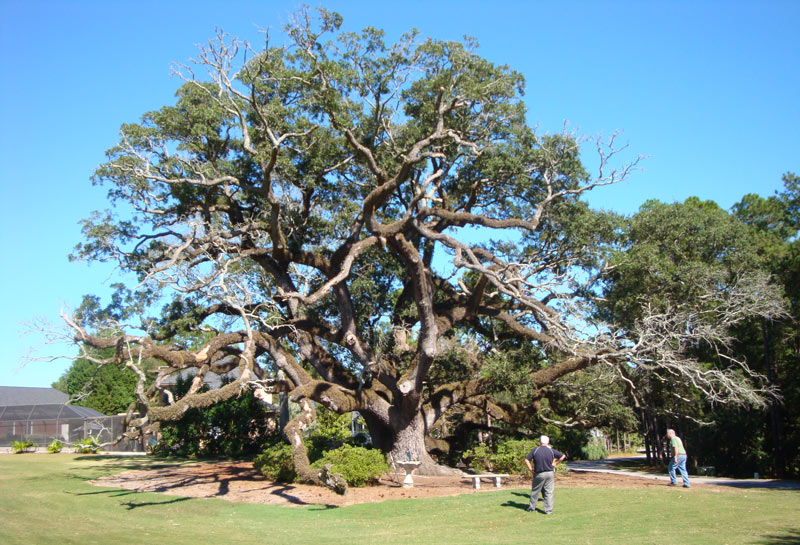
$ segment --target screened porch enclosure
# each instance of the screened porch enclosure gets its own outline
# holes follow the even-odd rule
[[[36,443],[40,448],[45,447],[54,440],[59,440],[67,446],[92,435],[99,443],[111,443],[124,432],[122,424],[123,415],[107,416],[85,407],[62,404],[38,404],[30,405],[0,406],[0,446],[8,447],[15,441],[27,440]],[[141,441],[123,441],[116,445],[108,445],[102,449],[109,451],[144,451]]]

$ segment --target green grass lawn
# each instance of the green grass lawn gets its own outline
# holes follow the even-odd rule
[[[800,491],[750,490],[695,486],[691,491],[662,487],[635,489],[557,489],[555,514],[549,517],[525,512],[529,493],[524,489],[509,489],[454,497],[392,501],[338,508],[269,506],[233,503],[214,499],[195,499],[90,486],[85,480],[130,469],[174,463],[151,459],[32,454],[0,456],[0,544],[90,544],[111,545],[142,544],[174,545],[243,544],[375,544],[506,544],[544,542],[548,545],[615,544],[777,544],[800,543]]]

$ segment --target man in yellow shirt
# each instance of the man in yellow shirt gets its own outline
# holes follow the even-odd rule
[[[675,433],[674,429],[667,429],[667,438],[669,439],[670,451],[671,456],[668,469],[671,481],[671,486],[677,486],[676,468],[680,471],[684,488],[690,488],[688,473],[686,467],[687,455],[681,439]]]

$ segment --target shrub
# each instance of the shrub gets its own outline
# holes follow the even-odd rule
[[[551,445],[556,449],[567,455],[567,459],[579,459],[581,448],[588,443],[590,437],[584,429],[578,427],[563,429],[551,424],[548,424],[540,429],[539,433],[549,436]]]
[[[465,452],[464,457],[472,470],[479,473],[485,471],[530,476],[530,472],[525,464],[524,460],[530,451],[538,446],[539,442],[535,440],[506,440],[496,445],[495,451],[485,445],[480,445]],[[556,474],[565,474],[569,471],[563,463],[556,467]]]
[[[83,454],[94,454],[100,452],[101,448],[96,438],[91,435],[87,437],[80,440],[75,443],[75,452]]]
[[[256,456],[253,462],[254,466],[259,472],[270,480],[284,482],[290,482],[294,481],[296,477],[291,446],[286,443],[278,443],[267,448],[260,454]]]
[[[306,444],[309,461],[313,463],[321,458],[325,452],[339,448],[345,443],[354,444],[350,428],[352,413],[347,413],[340,415],[319,404],[316,408],[317,413],[316,418],[306,432]]]
[[[331,472],[341,474],[349,486],[359,487],[374,482],[389,470],[384,454],[378,450],[353,446],[346,444],[337,449],[325,452],[321,458],[312,464],[314,468],[321,469],[326,465],[331,464]]]
[[[18,440],[12,442],[12,448],[14,452],[18,454],[28,452],[33,449],[37,448],[37,444],[27,440]]]
[[[523,475],[530,474],[525,464],[524,460],[530,451],[539,445],[538,441],[532,440],[508,440],[498,444],[496,452],[493,457],[494,471],[498,473],[503,473]]]
[[[476,473],[481,473],[494,470],[494,464],[493,462],[494,454],[487,445],[478,445],[464,452],[463,457],[468,466]]]
[[[335,442],[343,442],[349,439],[351,436],[350,424],[351,420],[351,413],[338,414],[321,405],[317,405],[316,410],[316,417],[314,421],[308,428],[308,437],[323,437]]]
[[[581,458],[585,460],[596,460],[603,459],[608,457],[608,452],[602,441],[596,438],[592,438],[589,443],[581,447]]]
[[[314,435],[305,439],[305,443],[307,450],[307,454],[310,462],[312,463],[318,460],[327,452],[338,448],[342,446],[345,442],[332,439],[332,438],[320,435]]]
[[[240,396],[231,398],[213,406],[202,409],[189,409],[179,421],[162,424],[159,442],[150,448],[153,453],[162,456],[230,458],[235,459],[248,458],[261,452],[265,443],[272,440],[277,434],[273,414],[251,391],[245,391]],[[179,379],[176,389],[176,399],[183,396],[191,384],[191,380]]]
[[[51,453],[60,453],[64,446],[62,442],[56,439],[55,439],[48,445],[47,450]]]

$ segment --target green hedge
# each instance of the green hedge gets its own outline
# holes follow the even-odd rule
[[[539,445],[538,440],[508,440],[497,444],[495,451],[485,445],[479,445],[465,452],[464,458],[470,468],[477,473],[482,473],[487,471],[495,473],[504,473],[515,475],[530,476],[530,472],[525,464],[524,460],[528,453]],[[566,474],[569,470],[564,462],[556,467],[556,474]]]
[[[359,487],[376,481],[389,470],[384,454],[378,450],[345,444],[337,449],[325,452],[321,458],[311,465],[316,469],[321,469],[328,464],[332,465],[331,472],[341,474],[349,486]]]
[[[478,473],[488,471],[499,473],[503,473],[524,475],[529,473],[523,460],[529,452],[538,445],[538,441],[532,440],[508,440],[497,444],[496,451],[485,445],[479,445],[465,452],[464,457],[472,470]]]
[[[253,463],[255,468],[262,474],[270,480],[282,482],[293,482],[296,478],[296,474],[294,466],[291,446],[286,443],[278,443],[267,448],[259,455],[255,457]]]
[[[524,462],[525,458],[531,450],[539,446],[539,442],[534,440],[508,440],[497,445],[497,451],[494,457],[494,471],[498,473],[503,473],[525,475],[530,474]]]

